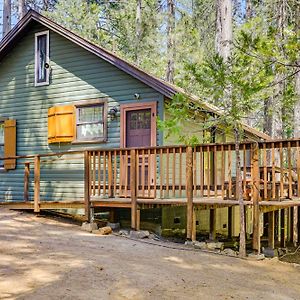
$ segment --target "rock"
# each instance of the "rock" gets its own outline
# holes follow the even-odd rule
[[[237,256],[238,255],[237,252],[229,248],[225,248],[221,253],[225,255],[232,256]]]
[[[263,248],[262,253],[263,251],[263,254],[267,257],[275,257],[276,255],[276,251],[274,249],[270,248]]]
[[[95,223],[91,223],[85,222],[83,223],[82,224],[81,229],[88,232],[92,232],[93,230],[97,230],[98,228],[97,224]]]
[[[149,231],[135,231],[131,230],[130,233],[130,238],[140,239],[149,238],[150,235]]]
[[[213,250],[218,249],[223,250],[224,248],[224,243],[222,242],[207,242],[206,245],[208,250]]]
[[[194,243],[190,240],[186,240],[185,243],[186,246],[194,246]]]
[[[206,242],[200,242],[196,241],[195,243],[194,241],[194,248],[197,249],[207,249],[207,245]]]
[[[129,234],[127,230],[122,229],[122,230],[119,231],[119,235],[123,236],[127,236]]]
[[[93,230],[92,233],[100,235],[107,235],[112,233],[112,228],[108,226],[100,228],[97,230]]]
[[[120,228],[120,223],[112,223],[108,222],[107,225],[108,226],[112,228],[112,230],[115,230]]]

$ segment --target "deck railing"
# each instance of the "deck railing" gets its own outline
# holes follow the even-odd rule
[[[231,143],[225,144],[215,144],[199,145],[194,147],[184,146],[169,146],[134,149],[96,150],[86,152],[90,171],[90,179],[91,199],[120,198],[130,198],[132,188],[130,181],[134,170],[137,197],[143,199],[178,199],[187,197],[187,187],[189,175],[187,169],[188,164],[192,164],[192,194],[195,199],[199,198],[231,200],[236,200],[236,158],[235,145]],[[276,200],[291,199],[300,196],[300,164],[299,141],[291,140],[287,141],[278,141],[240,144],[241,168],[243,195],[245,200],[250,200],[253,196],[253,189],[258,190],[259,200]]]

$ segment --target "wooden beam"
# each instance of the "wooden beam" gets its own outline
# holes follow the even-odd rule
[[[137,183],[136,179],[137,165],[136,154],[136,150],[130,150],[130,185],[131,205],[131,228],[135,230],[137,229],[137,194],[136,196],[137,190]],[[127,181],[125,184],[127,185]]]
[[[294,207],[293,208],[293,243],[295,247],[298,245],[298,233],[299,235],[298,228],[298,207],[296,206]]]
[[[39,203],[40,205],[40,158],[39,156],[35,156],[34,163],[34,212],[40,212],[40,208]]]
[[[209,239],[211,240],[215,240],[216,238],[216,210],[214,209],[210,209],[210,216],[209,220],[210,222]]]
[[[196,209],[194,206],[193,211],[193,221],[192,236],[192,241],[196,241],[197,228],[196,227]]]
[[[260,227],[259,229],[260,221],[260,212],[259,208],[260,186],[259,159],[259,153],[257,145],[256,144],[252,147],[251,168],[252,172],[251,177],[252,175],[252,190],[253,212],[253,242],[252,249],[258,253],[260,253]]]
[[[228,237],[229,239],[232,238],[232,217],[233,207],[228,207],[228,220],[227,224],[228,222],[227,228],[228,226]]]
[[[24,175],[24,202],[29,201],[29,185],[30,169],[30,162],[25,162]]]
[[[273,210],[272,212],[268,212],[268,247],[274,249],[275,245],[275,235],[274,237],[275,231],[275,213]]]
[[[285,209],[281,209],[280,212],[280,233],[279,231],[280,239],[280,246],[284,248],[285,248],[286,244],[285,233]]]
[[[187,205],[187,239],[190,240],[192,239],[193,223],[193,148],[189,146],[189,147],[186,148],[186,185]]]
[[[84,192],[85,212],[85,216],[89,223],[91,220],[91,216],[90,212],[91,204],[90,199],[91,187],[91,183],[90,164],[90,155],[88,151],[85,151],[84,154]]]

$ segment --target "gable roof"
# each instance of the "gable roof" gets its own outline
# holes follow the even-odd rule
[[[219,109],[211,104],[202,101],[197,97],[188,93],[181,88],[169,83],[150,74],[133,64],[126,61],[118,56],[114,53],[92,43],[88,41],[76,34],[37,12],[33,10],[29,10],[27,13],[3,39],[0,44],[0,64],[2,60],[31,27],[33,25],[38,23],[46,27],[74,43],[90,52],[121,70],[137,79],[152,88],[168,98],[172,98],[175,94],[180,93],[186,95],[190,100],[199,104],[207,111],[215,114],[220,115]],[[263,139],[269,139],[271,137],[245,124],[243,124],[244,130],[254,135]]]

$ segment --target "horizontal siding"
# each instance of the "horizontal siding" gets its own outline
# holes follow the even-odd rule
[[[13,50],[0,64],[0,116],[12,118],[17,120],[17,155],[25,155],[41,153],[47,153],[83,149],[115,148],[120,146],[120,124],[119,120],[112,121],[108,118],[108,142],[99,144],[70,144],[48,145],[47,138],[47,114],[48,108],[54,105],[74,103],[79,101],[105,97],[108,101],[108,110],[123,103],[134,102],[134,94],[139,93],[142,101],[158,101],[158,112],[161,118],[163,114],[163,96],[148,86],[55,33],[50,31],[50,50],[51,82],[49,86],[34,87],[34,33],[46,29],[42,27],[36,27],[26,34]],[[41,166],[41,200],[78,200],[83,198],[83,158],[69,158],[61,157],[53,161],[46,159],[42,160]],[[6,172],[0,172],[0,201],[23,200],[24,160],[17,160],[17,170]],[[30,175],[30,198],[33,199],[33,164]],[[158,141],[163,140],[158,134]]]

